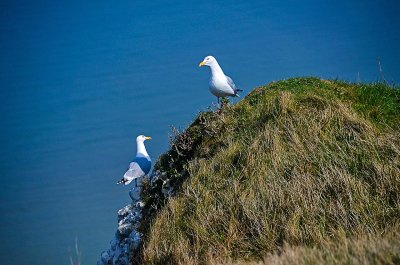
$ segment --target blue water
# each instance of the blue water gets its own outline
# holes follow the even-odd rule
[[[140,133],[154,138],[146,143],[154,162],[168,147],[168,136],[171,124],[184,129],[199,111],[207,108],[215,100],[208,91],[208,70],[197,66],[206,55],[214,55],[224,69],[247,94],[252,88],[272,81],[295,76],[314,75],[326,78],[339,78],[351,81],[374,81],[380,79],[376,59],[380,57],[386,79],[390,82],[400,82],[400,5],[397,1],[351,1],[347,0],[327,1],[212,1],[150,2],[122,1],[4,1],[0,1],[0,120],[1,124],[0,137],[0,241],[0,264],[30,264],[35,265],[68,264],[68,247],[72,247],[76,235],[83,254],[83,264],[94,264],[102,251],[106,249],[116,229],[116,211],[129,202],[128,188],[115,185],[136,152],[135,137]]]

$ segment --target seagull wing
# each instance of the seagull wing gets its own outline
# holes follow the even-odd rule
[[[124,176],[117,184],[122,184],[127,185],[132,181],[137,178],[143,177],[145,174],[137,162],[131,162],[128,169],[125,173]]]
[[[234,91],[236,90],[236,86],[233,81],[229,76],[226,76],[228,84]]]
[[[244,90],[238,89],[237,89],[235,84],[232,79],[228,76],[226,76],[228,85],[231,87],[235,94],[235,96],[239,96],[238,93],[239,92]]]

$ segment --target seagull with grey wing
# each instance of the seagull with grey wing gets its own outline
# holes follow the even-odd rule
[[[153,138],[142,135],[140,135],[136,138],[137,148],[137,152],[136,156],[133,161],[129,165],[128,169],[121,180],[116,183],[121,184],[127,185],[135,179],[135,186],[137,186],[137,179],[142,177],[149,173],[151,166],[151,160],[145,148],[144,141],[152,139]]]
[[[224,97],[228,96],[235,97],[239,97],[238,92],[244,91],[235,87],[233,80],[229,76],[225,75],[222,69],[215,58],[212,56],[207,56],[199,65],[199,67],[205,66],[209,66],[211,71],[211,76],[209,82],[209,89],[211,93],[217,97],[218,105],[220,102],[220,97]]]

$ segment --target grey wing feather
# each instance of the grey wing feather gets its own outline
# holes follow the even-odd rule
[[[236,86],[233,81],[229,76],[226,76],[227,80],[228,83],[231,88],[235,91],[236,91]]]
[[[229,76],[226,76],[227,80],[229,86],[233,89],[235,96],[239,97],[238,91],[239,92],[243,91],[243,90],[236,88],[236,86],[233,81]]]
[[[132,181],[137,178],[143,177],[145,175],[141,168],[140,167],[136,162],[131,162],[129,166],[129,168],[124,175],[123,179],[119,182],[117,183],[122,183],[125,185],[127,185]]]

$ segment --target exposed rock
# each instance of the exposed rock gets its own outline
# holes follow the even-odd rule
[[[137,187],[133,187],[129,193],[132,200],[131,204],[125,206],[118,211],[118,227],[114,237],[110,242],[110,247],[107,251],[103,251],[97,265],[128,265],[131,257],[130,255],[138,249],[141,243],[142,235],[137,230],[140,224],[142,217],[142,209],[145,205],[141,200],[141,193],[142,187],[140,183]],[[160,179],[164,175],[157,171],[151,175],[150,185],[154,184],[156,180]],[[163,193],[165,192],[169,197],[173,192],[172,188],[166,181],[163,186]]]
[[[124,207],[118,211],[118,227],[114,237],[110,243],[110,248],[106,251],[102,251],[100,260],[97,263],[97,265],[129,265],[130,253],[139,247],[141,242],[141,234],[137,230],[142,217],[141,210],[144,205],[140,200],[141,186],[132,188],[129,194],[132,199],[132,203]]]

